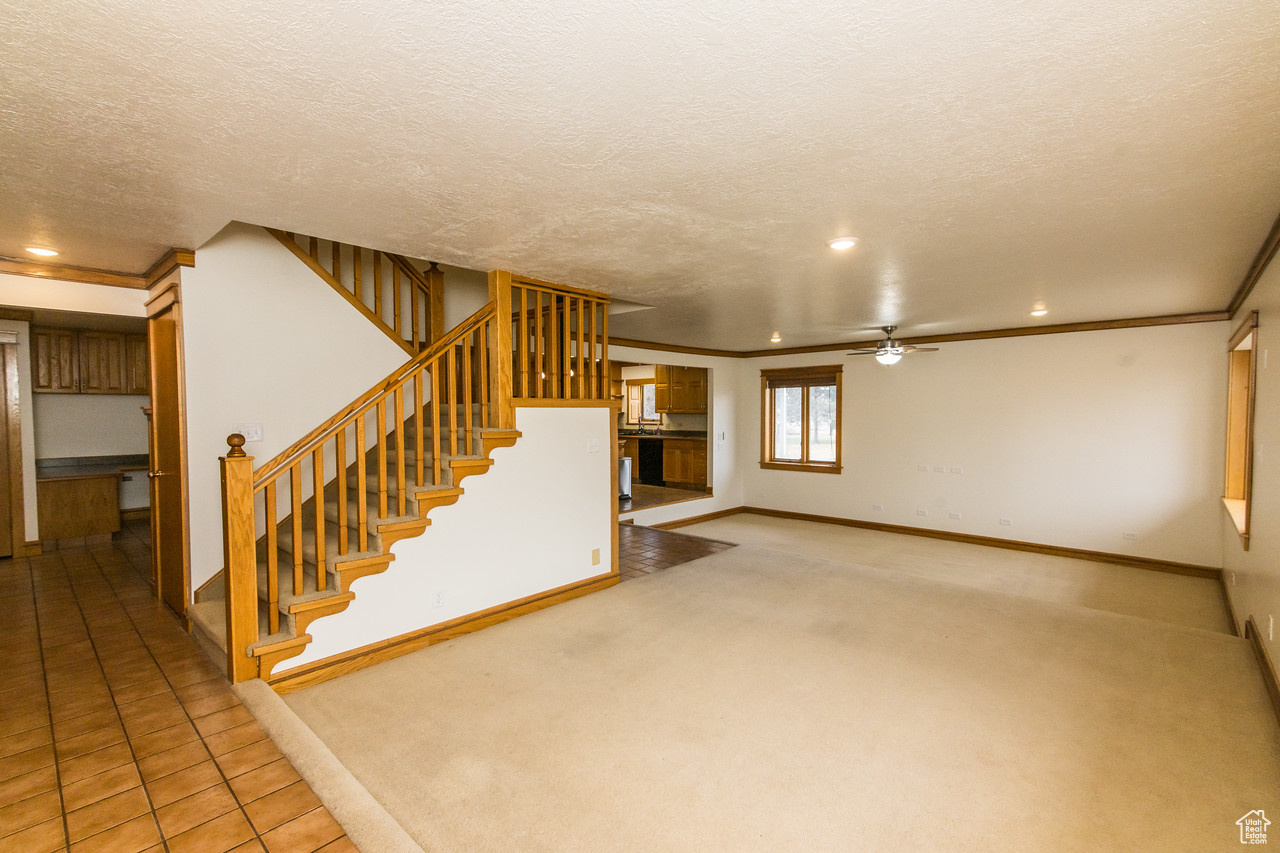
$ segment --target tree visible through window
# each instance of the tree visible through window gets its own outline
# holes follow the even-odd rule
[[[840,471],[840,411],[841,365],[762,370],[762,466],[836,473]]]

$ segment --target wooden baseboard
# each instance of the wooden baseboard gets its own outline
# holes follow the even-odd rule
[[[1239,637],[1242,636],[1240,627],[1240,623],[1237,619],[1233,600],[1228,583],[1227,572],[1224,570],[1219,577],[1221,591],[1229,622],[1233,636]]]
[[[329,657],[271,677],[267,681],[277,693],[282,695],[333,679],[447,640],[613,586],[620,581],[620,575],[615,571],[504,604],[485,610]]]
[[[149,520],[151,514],[150,507],[140,507],[138,508],[124,509],[120,511],[120,517],[122,521],[138,520],[145,519]]]
[[[1250,641],[1275,712],[1278,722],[1280,722],[1280,679],[1266,647],[1262,640],[1254,619],[1251,615],[1245,622],[1245,638]]]
[[[22,548],[22,553],[15,556],[29,557],[40,556],[43,552],[43,545],[40,540],[25,542]]]
[[[225,575],[225,569],[221,569],[204,582],[194,591],[193,600],[198,603],[202,601],[202,596],[208,587]]]
[[[656,529],[669,530],[730,516],[749,511],[745,506],[728,509],[677,520],[650,525]]]

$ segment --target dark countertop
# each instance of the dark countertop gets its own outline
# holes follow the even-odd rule
[[[632,438],[643,439],[658,439],[667,438],[682,439],[707,440],[707,433],[698,431],[679,431],[675,430],[669,431],[664,430],[660,435],[649,432],[642,434],[638,434],[631,432],[625,432],[620,430],[618,435],[619,439],[628,439]]]
[[[145,470],[149,467],[147,454],[139,455],[87,457],[44,459],[36,461],[36,477],[37,481],[117,476],[128,470]]]

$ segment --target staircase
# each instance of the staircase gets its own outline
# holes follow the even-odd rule
[[[406,348],[417,350],[409,361],[301,439],[260,466],[244,453],[242,435],[228,436],[229,453],[222,460],[225,570],[203,589],[190,613],[194,623],[226,656],[228,676],[235,682],[259,677],[270,683],[279,664],[302,653],[312,639],[307,629],[317,619],[343,612],[354,598],[353,581],[385,571],[395,558],[390,549],[396,542],[426,533],[432,509],[456,503],[464,494],[463,479],[490,470],[493,450],[514,445],[520,435],[513,427],[516,392],[542,399],[524,403],[567,405],[580,400],[597,406],[608,399],[606,296],[498,273],[490,274],[491,302],[429,345],[417,339],[414,323],[388,324],[392,334],[410,330]],[[301,257],[315,262],[316,240],[302,253],[295,235],[276,234]],[[340,283],[341,268],[319,270]],[[390,263],[388,254],[377,253],[375,263]],[[546,381],[531,382],[530,375],[549,374]],[[369,260],[363,249],[352,257]],[[335,265],[343,253],[332,250]]]

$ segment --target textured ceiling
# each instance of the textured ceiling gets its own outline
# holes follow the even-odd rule
[[[351,241],[476,269],[507,268],[657,306],[615,318],[616,336],[734,349],[760,349],[777,329],[788,346],[867,337],[866,328],[897,322],[903,336],[1218,309],[1227,304],[1280,208],[1280,16],[1270,1],[937,0],[904,2],[546,2],[358,0],[337,3],[184,0],[8,1],[0,28],[0,255],[20,256],[30,243],[53,243],[68,264],[141,272],[169,246],[197,246],[233,219]],[[843,233],[862,238],[856,250],[837,255],[824,242]],[[1040,322],[1026,316],[1037,300],[1051,310]]]

